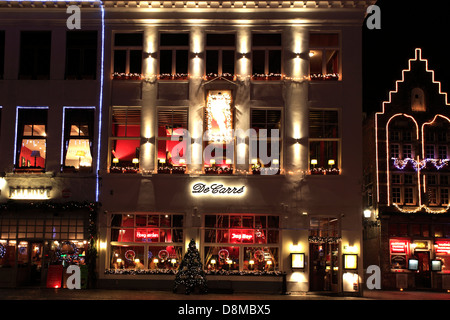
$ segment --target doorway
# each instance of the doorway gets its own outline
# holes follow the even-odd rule
[[[414,255],[418,260],[418,271],[415,275],[415,282],[416,288],[424,288],[426,289],[431,288],[431,282],[430,259],[430,252],[428,251],[420,251],[416,250],[414,251]]]
[[[17,286],[37,286],[41,285],[43,260],[43,243],[35,241],[20,241],[17,250]]]
[[[331,243],[311,243],[310,246],[310,291],[336,291],[338,282],[338,245]]]

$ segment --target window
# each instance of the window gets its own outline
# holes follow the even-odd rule
[[[340,172],[339,168],[340,149],[338,110],[315,110],[311,109],[309,112],[309,146],[310,168],[311,174],[339,174]]]
[[[235,34],[206,34],[206,75],[207,79],[212,79],[221,76],[230,80],[234,80],[235,66]]]
[[[21,31],[20,48],[20,56],[19,79],[40,80],[49,79],[50,75],[51,38],[51,31]]]
[[[427,191],[428,203],[432,205],[436,205],[438,203],[437,196],[437,189],[434,187],[430,187],[426,189],[428,190]]]
[[[116,33],[114,36],[114,68],[113,72],[114,78],[129,79],[140,79],[142,72],[142,67],[143,33]]]
[[[312,33],[310,36],[310,41],[309,45],[310,49],[310,76],[311,80],[338,80],[339,78],[340,61],[339,52],[339,34],[326,34]]]
[[[253,271],[274,271],[279,269],[279,216],[264,215],[230,214],[228,215],[205,215],[205,222],[204,240],[205,246],[205,267],[209,270],[228,270]]]
[[[4,79],[4,68],[5,62],[4,64],[5,52],[5,31],[0,31],[0,80]]]
[[[390,144],[390,155],[391,159],[393,158],[398,159],[400,155],[400,148],[399,144]]]
[[[435,159],[435,149],[434,145],[426,145],[425,150],[425,154],[427,155],[425,155],[427,159]]]
[[[176,270],[182,260],[183,226],[184,215],[170,214],[147,213],[125,214],[120,213],[111,215],[109,227],[111,234],[111,250],[110,269],[121,269]]]
[[[97,31],[68,31],[66,35],[66,68],[65,79],[83,80],[94,79],[96,78],[97,61]]]
[[[189,42],[189,34],[182,34],[162,33],[160,36],[159,67],[159,80],[186,80],[188,77],[188,64]]]
[[[401,188],[399,187],[393,187],[392,190],[392,201],[394,204],[397,203],[401,203]]]
[[[185,108],[178,108],[174,109],[160,108],[158,111],[158,157],[158,173],[185,173],[186,163],[186,152],[188,145],[186,145],[186,141],[179,141],[182,139],[183,131],[188,129],[188,110]],[[173,140],[173,137],[178,137],[180,138]]]
[[[398,174],[392,174],[391,179],[393,184],[400,184],[401,182],[401,176]]]
[[[207,101],[207,105],[205,109],[204,122],[204,126],[205,138],[203,143],[204,169],[206,174],[233,174],[234,151],[233,118],[232,94],[230,90],[218,91],[212,90],[208,92]]]
[[[112,106],[112,122],[110,142],[112,164],[110,170],[111,173],[116,173],[127,172],[132,173],[138,171],[139,156],[140,148],[141,124],[141,107],[132,107]]]
[[[413,180],[414,176],[410,174],[405,174],[404,177],[404,184],[413,184]]]
[[[404,144],[403,147],[403,159],[412,158],[412,145],[408,144]]]
[[[18,108],[18,114],[16,151],[17,158],[16,156],[15,170],[16,172],[27,171],[34,171],[41,172],[45,170],[46,160],[46,137],[47,115],[47,109],[37,108]]]
[[[281,34],[262,34],[256,33],[252,35],[252,68],[253,80],[280,80],[282,75],[281,52],[282,54],[281,45],[282,45]]]
[[[279,168],[281,156],[280,153],[282,149],[282,140],[281,123],[282,115],[281,110],[275,109],[251,109],[251,128],[255,130],[257,135],[256,141],[252,141],[257,150],[252,150],[251,160],[252,170],[254,174],[258,174],[262,172],[274,174],[279,172]],[[278,130],[278,136],[273,136],[271,130]],[[278,148],[274,145],[278,143]],[[265,143],[267,147],[264,146]]]
[[[339,227],[339,223],[338,219],[331,217],[326,217],[328,218],[322,217],[324,218],[311,218],[309,228],[309,237],[324,238],[328,238],[329,241],[333,238],[337,238],[340,237]]]
[[[447,159],[447,146],[443,145],[439,145],[438,148],[438,159]]]
[[[63,172],[91,171],[92,167],[93,151],[94,109],[76,108],[64,108],[64,140],[62,152],[63,152],[63,161],[62,165]]]
[[[404,190],[404,203],[407,204],[413,204],[415,203],[414,198],[414,192],[413,188],[409,187],[405,187]]]
[[[411,110],[414,111],[426,111],[425,95],[423,90],[420,88],[414,88],[411,92]]]
[[[441,205],[448,205],[449,203],[449,189],[447,188],[440,188],[440,197]]]

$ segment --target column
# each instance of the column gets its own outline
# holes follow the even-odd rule
[[[251,52],[251,30],[247,27],[237,29],[236,54],[236,73],[238,77],[239,86],[237,88],[235,105],[236,113],[240,115],[235,118],[235,129],[237,134],[236,141],[236,165],[235,165],[237,173],[249,170],[249,140],[247,135],[243,134],[249,129],[250,119],[250,108],[251,104],[250,99],[250,94]]]
[[[284,126],[285,130],[284,149],[285,153],[284,157],[284,168],[286,172],[290,171],[294,172],[303,171],[308,169],[308,154],[309,150],[308,135],[308,117],[309,113],[308,106],[308,82],[306,78],[309,72],[309,35],[308,28],[293,26],[285,29],[283,33],[284,65],[284,70],[287,80],[285,90],[285,122]]]
[[[190,76],[189,81],[189,130],[192,140],[190,165],[188,159],[188,169],[190,173],[202,172],[203,162],[203,146],[202,142],[203,126],[203,108],[205,105],[205,97],[202,85],[202,78],[204,74],[205,63],[204,58],[205,60],[205,36],[203,28],[198,26],[191,27],[190,34],[189,72]]]
[[[157,150],[156,142],[156,126],[157,116],[156,112],[157,96],[157,88],[158,88],[156,80],[157,71],[158,35],[158,29],[155,27],[145,27],[143,38],[144,38],[143,47],[144,56],[143,61],[143,73],[147,81],[143,81],[142,92],[141,127],[141,138],[140,167],[143,172],[153,172],[156,170],[155,163],[155,150]]]

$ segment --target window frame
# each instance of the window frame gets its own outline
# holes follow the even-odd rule
[[[172,135],[164,137],[160,137],[159,134],[160,115],[160,111],[172,111],[172,121],[173,119],[173,111],[185,111],[186,121],[186,126],[185,130],[189,130],[189,108],[184,106],[170,107],[163,106],[156,108],[156,131],[155,135],[156,139],[156,147],[157,151],[155,153],[155,161],[157,168],[158,173],[185,173],[187,167],[186,163],[191,159],[184,159],[185,161],[184,165],[180,163],[179,165],[170,168],[162,163],[160,164],[158,153],[159,143],[162,141],[171,141],[173,134],[173,125],[172,128]],[[191,147],[190,146],[190,141],[187,141],[187,148]],[[186,154],[186,150],[184,150],[184,154]]]
[[[279,46],[271,45],[263,46],[255,45],[253,42],[253,36],[256,34],[268,34],[263,32],[253,32],[252,34],[251,59],[252,57],[251,74],[251,80],[281,80],[283,76],[284,65],[283,52],[282,33],[273,33],[281,36],[281,42]],[[269,57],[270,55],[270,51],[280,51],[280,74],[275,74],[270,72],[270,61]],[[254,66],[254,51],[264,51],[264,74],[259,74],[255,73]]]
[[[112,37],[111,68],[113,76],[113,79],[124,79],[137,80],[142,78],[143,74],[143,56],[144,36],[143,32],[133,30],[131,31],[118,31],[113,33]],[[142,34],[142,45],[139,46],[129,45],[120,46],[122,45],[116,45],[115,40],[115,36],[118,34]],[[131,62],[131,58],[130,51],[141,51],[141,70],[138,74],[134,73],[131,73],[130,68]],[[115,70],[115,61],[116,51],[126,51],[125,72],[122,73]]]
[[[211,213],[203,216],[202,223],[203,227],[201,233],[202,260],[204,263],[204,269],[208,269],[208,263],[212,260],[206,261],[206,247],[214,248],[229,247],[238,247],[239,253],[238,268],[232,270],[250,272],[258,272],[258,270],[244,270],[244,252],[245,248],[273,248],[278,248],[278,255],[276,263],[276,267],[273,267],[273,271],[281,270],[281,248],[282,244],[281,237],[281,219],[280,215],[273,214],[235,213]],[[244,242],[241,237],[241,242],[218,242],[217,240],[219,235],[218,232],[226,232],[229,236],[232,230],[251,231],[255,234],[255,231],[262,229],[267,235],[267,240],[270,231],[277,232],[276,243],[267,241],[264,243],[257,243],[253,238],[253,242]],[[265,217],[266,225],[259,228],[256,225],[256,217]],[[206,241],[206,232],[210,231],[214,231],[216,241]],[[215,216],[215,221],[213,226],[206,226],[206,216]],[[241,226],[232,226],[232,217],[241,217]],[[227,226],[220,226],[217,219],[221,216],[227,217]],[[269,226],[269,217],[273,217],[277,219],[278,227],[273,227]],[[244,217],[249,217],[252,216],[252,226],[244,226]]]
[[[172,32],[159,32],[158,43],[158,80],[188,80],[189,68],[188,66],[186,74],[177,72],[177,51],[187,51],[188,55],[186,63],[187,66],[189,63],[189,56],[190,48],[189,44],[187,45],[170,45],[166,46],[161,44],[161,38],[163,34],[185,34],[187,33],[180,32],[176,33]],[[171,74],[161,74],[161,51],[172,51],[171,60],[172,65],[171,70]],[[191,36],[188,34],[189,38]]]
[[[234,46],[228,46],[208,45],[206,42],[205,49],[205,75],[206,79],[212,79],[220,76],[223,77],[229,78],[230,80],[234,79],[236,72],[236,42],[237,38],[235,33],[231,33],[234,37]],[[208,60],[207,53],[209,51],[218,51],[218,60],[217,73],[213,73],[212,75],[208,74],[207,69]],[[223,71],[223,51],[233,51],[233,72],[230,74],[225,74]],[[205,36],[212,35],[220,35],[220,33],[210,33]]]
[[[110,113],[108,144],[108,167],[110,173],[122,173],[120,172],[136,173],[140,171],[140,167],[136,165],[133,167],[127,166],[129,167],[114,166],[113,163],[114,157],[112,157],[112,149],[114,145],[114,141],[120,141],[118,140],[127,141],[125,140],[134,141],[139,141],[139,154],[140,152],[141,141],[142,119],[142,106],[111,106]],[[133,122],[129,125],[139,125],[140,131],[138,136],[113,136],[112,128],[116,124],[121,124],[113,121],[114,113],[114,109],[120,110],[121,109],[126,109],[127,111],[125,126],[127,128],[129,123],[128,122],[128,110],[139,110],[139,115],[140,123],[135,123]],[[139,160],[139,164],[140,166],[140,160],[138,155],[137,157]]]
[[[309,43],[309,53],[311,54],[312,51],[321,51],[322,55],[322,74],[316,74],[312,75],[311,70],[310,63],[309,66],[309,70],[308,75],[309,73],[310,80],[342,80],[342,37],[340,32],[332,31],[327,32],[311,32],[310,35],[320,34],[324,35],[325,34],[330,34],[337,35],[338,39],[338,46],[312,46]],[[338,71],[332,74],[328,74],[327,70],[326,55],[327,50],[338,50],[338,58],[337,56],[339,66],[338,67]],[[329,79],[326,77],[331,75],[338,75],[336,76],[331,76]]]
[[[337,126],[338,126],[336,138],[312,138],[309,131],[308,134],[308,162],[309,174],[320,174],[318,175],[327,174],[340,174],[342,166],[342,129],[341,110],[338,108],[309,108],[308,115],[309,117],[310,111],[323,111],[321,112],[333,111],[337,112]],[[313,160],[311,157],[311,142],[337,142],[337,159],[332,159],[338,162],[330,168],[318,168],[312,167],[311,160]],[[327,160],[332,160],[331,158]]]

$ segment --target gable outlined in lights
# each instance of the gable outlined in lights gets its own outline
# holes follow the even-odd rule
[[[395,82],[395,90],[390,91],[388,100],[382,102],[382,112],[375,112],[375,120],[376,164],[377,196],[377,201],[379,202],[380,191],[379,178],[379,165],[378,142],[378,116],[385,114],[385,110],[386,104],[390,104],[392,101],[392,95],[398,93],[399,83],[403,83],[405,80],[405,73],[411,71],[411,63],[414,61],[420,61],[425,62],[425,68],[426,72],[430,72],[432,76],[432,83],[438,85],[439,90],[439,94],[444,95],[445,99],[445,104],[449,106],[447,93],[442,91],[441,86],[441,82],[435,80],[434,70],[430,70],[428,67],[428,60],[422,58],[422,50],[419,48],[415,48],[415,57],[408,60],[408,69],[402,70],[402,79]],[[390,206],[390,190],[389,167],[389,147],[388,143],[389,141],[388,137],[389,133],[388,127],[389,123],[394,117],[403,116],[410,118],[415,122],[417,138],[419,137],[419,130],[417,122],[412,115],[402,113],[393,115],[387,122],[386,129],[386,153],[387,169],[386,173],[387,177],[387,205]],[[450,207],[450,205],[444,209],[438,210],[433,210],[422,204],[420,189],[420,166],[416,170],[418,175],[419,203],[417,209],[408,211],[401,208],[396,204],[393,204],[398,210],[407,213],[420,211],[423,207],[428,213],[445,213]],[[431,122],[427,122],[422,125],[422,139],[423,137],[423,130],[425,125],[431,124],[436,120],[438,116],[445,118],[450,122],[450,119],[442,115],[437,114]],[[416,163],[421,163],[419,156]],[[423,139],[422,140],[422,151],[424,150]]]

